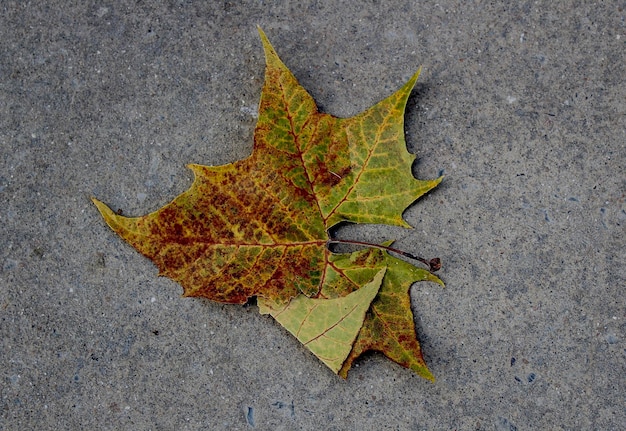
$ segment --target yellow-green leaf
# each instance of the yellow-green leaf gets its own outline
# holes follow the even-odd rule
[[[271,315],[335,373],[341,369],[353,346],[354,341],[362,327],[366,312],[369,308],[372,301],[379,291],[385,272],[384,267],[374,277],[371,281],[359,289],[345,296],[332,299],[313,299],[300,295],[293,299],[285,306],[281,306],[266,299],[259,299],[259,306],[261,313]]]
[[[414,179],[410,169],[415,157],[407,151],[404,136],[404,112],[409,95],[419,75],[419,71],[398,91],[357,116],[343,119],[319,112],[313,99],[279,58],[264,33],[259,29],[266,58],[265,78],[259,108],[259,117],[254,136],[254,149],[250,157],[224,166],[189,165],[194,174],[194,181],[190,188],[161,209],[140,217],[122,217],[96,198],[92,199],[108,225],[131,245],[157,265],[160,275],[170,277],[182,285],[185,296],[196,296],[229,303],[243,303],[253,296],[259,298],[259,302],[280,309],[311,300],[323,303],[333,296],[340,303],[353,292],[357,299],[368,292],[356,294],[386,265],[341,268],[341,258],[328,251],[329,229],[343,221],[359,223],[381,223],[409,227],[401,217],[405,209],[420,196],[436,186],[442,178],[426,181]],[[370,341],[356,343],[369,348],[378,348]],[[315,348],[324,356],[324,342]],[[378,256],[383,262],[392,258]]]

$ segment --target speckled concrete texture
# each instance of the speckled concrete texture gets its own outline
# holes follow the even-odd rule
[[[626,202],[626,2],[592,2],[313,1],[296,2],[138,2],[2,1],[0,16],[0,430],[559,430],[621,430],[626,422]],[[183,289],[169,279],[157,278],[155,267],[109,230],[88,198],[94,195],[128,215],[142,215],[167,203],[192,183],[187,163],[218,165],[241,159],[250,153],[265,63],[256,25],[261,25],[282,58],[326,113],[351,117],[396,90],[422,65],[423,72],[406,112],[408,149],[418,155],[414,173],[422,179],[446,175],[440,187],[404,213],[413,230],[376,226],[345,226],[336,235],[373,241],[396,238],[399,249],[444,260],[441,274],[447,288],[423,282],[411,288],[416,324],[427,362],[438,380],[431,384],[375,353],[362,358],[345,382],[330,372],[279,325],[252,306],[225,305],[179,297]]]

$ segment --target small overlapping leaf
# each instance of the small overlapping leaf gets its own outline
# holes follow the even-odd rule
[[[428,271],[417,267],[377,249],[368,249],[350,254],[335,255],[331,257],[334,270],[345,275],[357,285],[365,277],[381,268],[387,269],[382,285],[368,312],[363,326],[348,357],[338,373],[345,378],[354,361],[363,353],[371,350],[382,352],[390,359],[412,370],[423,377],[434,380],[426,365],[416,335],[410,297],[410,287],[414,282],[429,281],[443,285],[440,279]],[[343,282],[343,292],[336,289],[325,289],[320,293],[329,298],[345,295],[347,291],[351,291],[351,287]]]
[[[381,268],[371,281],[358,289],[344,296],[328,299],[313,299],[300,295],[293,299],[287,304],[282,306],[263,298],[259,298],[259,309],[262,314],[269,314],[274,318],[333,371],[338,373],[353,348],[353,343],[362,330],[366,313],[379,291],[386,268]]]
[[[382,263],[375,266],[345,266],[347,257],[331,253],[327,247],[329,228],[343,221],[408,226],[401,216],[406,207],[438,184],[441,179],[425,181],[415,179],[410,172],[414,157],[407,151],[404,136],[404,109],[419,72],[395,93],[357,116],[343,119],[319,112],[314,101],[282,62],[263,33],[259,29],[266,57],[266,67],[252,156],[224,166],[189,165],[195,176],[192,186],[166,206],[146,216],[129,218],[117,214],[100,201],[93,199],[108,225],[140,252],[154,261],[162,275],[174,279],[183,286],[185,296],[205,297],[219,302],[242,303],[257,296],[260,303],[283,310],[278,320],[292,332],[294,319],[290,310],[316,310],[315,315],[338,305],[321,305],[330,300],[342,307],[356,299],[363,302],[354,316],[387,308],[387,291],[404,290],[407,295],[409,285],[420,278],[407,269],[400,269],[396,259],[371,250]],[[336,372],[349,366],[362,350],[380,350],[401,364],[416,369],[399,354],[388,354],[391,348],[373,339],[389,333],[377,329],[375,318],[367,317],[362,328],[351,336],[350,349],[329,359],[327,365]],[[321,358],[331,358],[326,352],[336,349],[323,343],[333,337],[325,336],[314,343],[307,341],[307,346]],[[381,291],[372,302],[372,281],[386,266],[388,270],[379,286]],[[308,329],[329,335],[329,329],[322,326]],[[308,328],[319,320],[312,318],[301,321]],[[399,301],[400,313],[406,315],[407,305]],[[433,276],[422,279],[439,280]]]

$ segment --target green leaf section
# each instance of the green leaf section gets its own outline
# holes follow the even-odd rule
[[[388,358],[430,380],[434,379],[424,360],[415,329],[414,317],[411,307],[410,288],[413,283],[421,281],[429,281],[444,285],[440,279],[425,269],[418,268],[379,249],[368,249],[350,254],[333,255],[331,259],[333,269],[344,274],[357,285],[365,277],[382,267],[386,267],[387,271],[379,292],[368,312],[363,326],[350,353],[340,371],[340,375],[345,378],[354,361],[364,352],[372,350],[384,353]],[[331,298],[346,293],[331,289],[324,289],[321,294]]]
[[[411,169],[415,156],[407,151],[404,135],[404,112],[408,98],[420,73],[419,70],[406,84],[395,93],[355,117],[339,120],[339,128],[345,131],[350,153],[350,166],[344,169],[348,172],[338,185],[323,196],[322,210],[328,225],[333,225],[341,221],[395,225],[406,227],[410,227],[402,218],[403,211],[418,198],[439,184],[442,178],[424,181],[407,174]]]
[[[352,349],[353,344],[362,327],[366,313],[372,301],[379,291],[386,269],[384,268],[378,271],[372,280],[359,289],[345,296],[332,299],[313,299],[300,295],[293,299],[285,306],[281,306],[265,299],[260,299],[258,303],[262,314],[269,314],[273,317],[334,372],[338,373]]]
[[[310,183],[316,197],[325,226],[329,228],[342,221],[385,224],[410,227],[402,218],[403,211],[418,198],[439,184],[442,178],[427,181],[415,179],[410,173],[415,157],[407,151],[404,135],[404,113],[408,98],[420,74],[419,69],[405,85],[393,94],[357,116],[345,119],[336,118],[328,114],[319,113],[313,99],[279,58],[264,33],[259,29],[265,52],[267,65],[263,91],[259,108],[259,120],[255,134],[256,143],[263,142],[269,147],[301,156],[305,175],[300,178],[304,185],[304,178]]]

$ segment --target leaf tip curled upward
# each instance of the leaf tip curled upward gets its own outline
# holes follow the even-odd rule
[[[417,70],[414,74],[409,80],[406,85],[411,87],[409,88],[413,89],[414,88],[417,81],[420,75],[422,70],[422,66],[419,66]]]
[[[91,197],[91,200],[97,208],[107,224],[113,228],[112,224],[114,220],[118,215],[105,204],[101,201],[94,197]]]
[[[106,207],[106,205],[96,198],[97,197],[91,196],[90,198],[92,202],[96,205],[96,206],[100,211],[101,206]],[[102,212],[101,210],[100,212]]]

